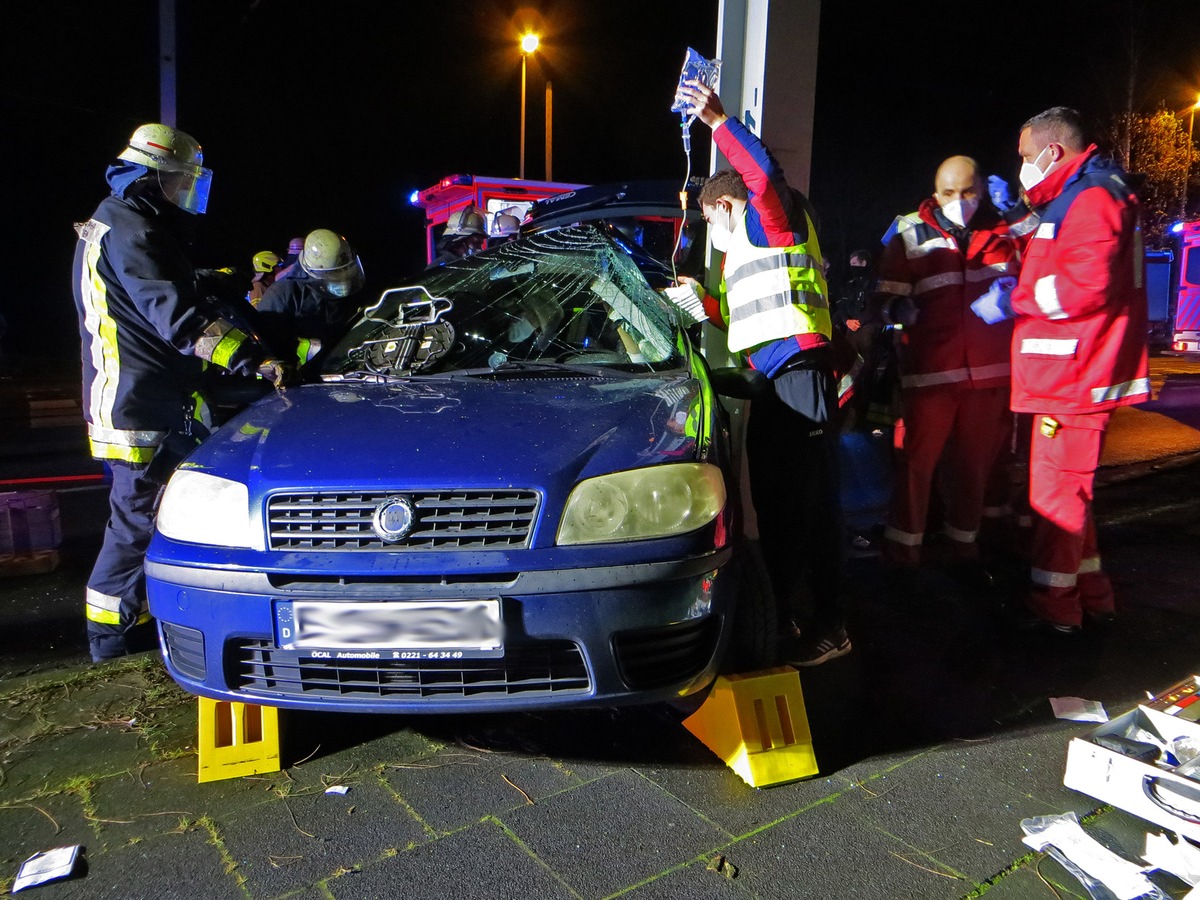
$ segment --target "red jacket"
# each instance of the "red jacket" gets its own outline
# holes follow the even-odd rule
[[[1028,201],[1040,213],[1040,223],[1029,241],[1019,283],[1011,298],[1016,319],[1012,348],[1013,373],[1012,409],[1019,412],[1078,414],[1106,411],[1150,398],[1146,341],[1147,309],[1138,199],[1124,182],[1124,173],[1112,162],[1099,157],[1094,145],[1027,192]]]
[[[989,207],[981,207],[971,220],[971,237],[965,253],[960,251],[954,238],[939,225],[933,212],[939,207],[936,200],[928,197],[917,212],[899,218],[880,262],[878,292],[911,298],[917,311],[917,322],[904,328],[899,353],[902,387],[913,389],[963,382],[974,388],[1002,387],[1009,383],[1011,328],[1005,323],[987,326],[969,308],[997,277],[1018,274],[1017,253],[1006,224]]]

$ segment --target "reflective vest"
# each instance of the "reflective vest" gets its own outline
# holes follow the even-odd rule
[[[744,214],[737,220],[724,261],[723,288],[728,324],[728,348],[733,353],[761,344],[802,334],[820,334],[829,339],[832,331],[828,290],[820,265],[821,257],[815,226],[805,211],[809,237],[805,243],[786,247],[759,247],[752,244],[747,233]]]

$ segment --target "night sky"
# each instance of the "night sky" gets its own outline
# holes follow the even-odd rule
[[[198,265],[246,265],[258,249],[284,250],[288,238],[324,226],[346,233],[362,257],[373,293],[422,264],[422,213],[408,205],[408,194],[454,172],[516,177],[519,159],[520,58],[515,39],[527,22],[543,35],[544,46],[529,62],[526,176],[544,175],[544,90],[547,77],[554,85],[554,175],[557,180],[596,183],[620,179],[684,177],[677,116],[667,111],[685,48],[715,54],[717,0],[474,0],[468,3],[281,0],[178,0],[178,125],[200,139],[215,177],[208,215],[201,217],[192,260]],[[930,190],[937,162],[954,153],[974,154],[985,168],[1015,180],[1017,130],[1026,118],[1052,105],[1073,105],[1097,121],[1124,104],[1132,48],[1137,51],[1136,105],[1183,109],[1200,91],[1200,1],[1065,0],[1052,4],[977,4],[937,1],[889,6],[825,0],[821,13],[812,195],[823,220],[825,252],[839,264],[851,248],[876,242],[894,215],[913,209]],[[74,222],[87,219],[107,190],[102,172],[138,124],[159,119],[156,0],[45,0],[6,9],[0,56],[4,170],[9,178],[5,233],[11,250],[0,301],[11,328],[7,347],[69,359],[79,346],[69,285]],[[707,172],[707,141],[697,140],[694,167]]]

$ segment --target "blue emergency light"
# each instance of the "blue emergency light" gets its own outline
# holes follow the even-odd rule
[[[1175,222],[1170,229],[1170,233],[1177,234],[1182,232],[1184,223],[1182,222]]]
[[[420,190],[413,190],[409,196],[409,201],[410,205],[416,205],[420,198]]]

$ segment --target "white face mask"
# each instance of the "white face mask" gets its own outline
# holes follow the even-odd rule
[[[1030,190],[1044,179],[1046,175],[1053,166],[1053,162],[1045,171],[1041,170],[1037,165],[1043,154],[1050,148],[1048,144],[1038,155],[1032,163],[1026,161],[1021,167],[1018,178],[1026,191]]]
[[[727,252],[732,236],[730,225],[730,214],[719,208],[717,212],[718,220],[709,223],[709,238],[715,250],[723,253]]]
[[[979,199],[965,198],[950,201],[941,206],[942,213],[952,223],[960,227],[965,227],[979,207]]]

